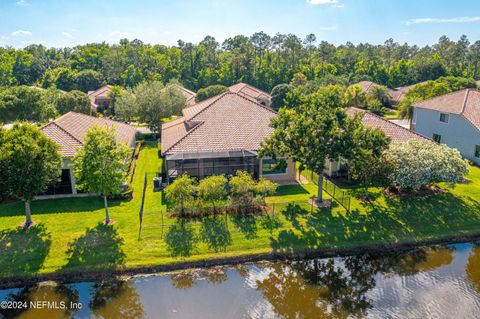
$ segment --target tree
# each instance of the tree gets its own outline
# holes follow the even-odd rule
[[[227,192],[225,188],[227,181],[226,177],[223,175],[215,175],[204,178],[200,181],[197,187],[198,197],[203,200],[212,204],[214,212],[216,212],[216,205],[220,202],[226,198]]]
[[[387,159],[392,161],[394,165],[392,173],[392,186],[399,188],[401,190],[414,191],[429,186],[434,183],[443,182],[449,183],[453,185],[462,180],[468,172],[468,165],[457,150],[442,144],[438,144],[430,141],[423,141],[412,140],[402,143],[392,143],[385,155]]]
[[[104,82],[101,73],[97,71],[89,69],[81,71],[74,75],[75,88],[81,91],[86,93],[90,91],[96,90],[102,86]]]
[[[223,93],[227,91],[228,91],[228,87],[221,85],[212,85],[205,88],[198,90],[195,99],[196,102],[199,102],[205,100],[209,98]]]
[[[24,201],[26,214],[25,227],[29,227],[32,223],[30,204],[36,195],[40,194],[46,190],[46,188],[58,180],[60,174],[61,158],[58,149],[58,145],[48,138],[37,128],[31,125],[16,123],[13,128],[3,133],[3,140],[0,144],[0,178],[7,194]]]
[[[115,131],[113,127],[102,127],[95,125],[88,130],[84,139],[84,146],[78,150],[77,154],[73,157],[73,166],[78,188],[98,195],[103,197],[106,217],[105,224],[109,224],[111,222],[108,210],[108,202],[107,198],[112,195],[119,194],[121,191],[120,185],[125,182],[128,165],[128,161],[131,154],[130,148],[124,144],[117,143],[115,136]]]
[[[0,91],[0,121],[8,122],[17,120],[24,121],[43,121],[48,119],[54,117],[55,113],[54,105],[48,103],[42,90],[37,88],[32,88],[25,86],[16,86]]]
[[[357,107],[362,107],[364,104],[366,99],[366,95],[363,91],[362,87],[358,85],[350,85],[345,92],[344,98],[345,102],[343,102],[347,105]]]
[[[384,132],[377,128],[363,127],[361,124],[355,131],[355,147],[353,150],[353,156],[349,164],[349,172],[354,179],[360,180],[363,184],[365,191],[365,199],[368,200],[369,196],[368,187],[374,184],[383,184],[382,182],[386,179],[385,175],[389,173],[388,166],[388,162],[384,159],[383,154],[390,144],[390,138],[386,137]]]
[[[294,74],[290,83],[291,85],[295,87],[305,85],[308,81],[307,77],[302,73],[300,72],[298,72]]]
[[[187,205],[192,203],[196,189],[195,183],[195,179],[190,177],[186,173],[181,176],[177,178],[170,184],[165,188],[165,193],[166,197],[173,205],[175,209],[180,210],[181,214],[185,214],[185,209]]]
[[[367,98],[367,104],[370,99],[375,99],[379,101],[384,105],[388,105],[390,102],[390,97],[389,95],[386,87],[381,85],[373,85],[367,95],[366,100]]]
[[[323,202],[322,191],[323,174],[326,160],[336,161],[340,157],[351,158],[354,145],[353,132],[359,120],[347,117],[345,111],[339,107],[340,95],[330,86],[326,86],[317,92],[306,97],[302,103],[297,109],[280,109],[279,116],[272,119],[271,125],[274,130],[273,134],[262,143],[259,155],[284,156],[299,162],[319,176],[317,201],[319,204]]]
[[[288,93],[292,91],[295,88],[291,85],[287,84],[279,84],[272,89],[271,94],[271,107],[277,110],[284,105],[285,98],[286,98]]]
[[[263,177],[261,177],[255,186],[255,193],[256,193],[260,195],[263,202],[264,204],[265,202],[265,197],[270,196],[274,195],[279,185]]]
[[[70,111],[87,114],[92,114],[92,109],[90,100],[86,93],[76,90],[72,90],[72,91],[59,95],[56,101],[57,110],[59,114],[64,114],[70,112]]]
[[[229,184],[231,189],[230,191],[236,203],[242,206],[248,206],[252,205],[253,196],[255,189],[255,182],[252,176],[248,172],[244,171],[238,170],[234,176],[230,179]]]
[[[147,124],[153,132],[160,132],[163,120],[174,115],[179,115],[186,103],[186,99],[177,86],[173,85],[164,86],[160,81],[152,81],[150,82],[143,82],[136,86],[133,90],[129,90],[119,98],[116,104],[116,114],[120,117],[126,119],[137,117],[141,121]]]

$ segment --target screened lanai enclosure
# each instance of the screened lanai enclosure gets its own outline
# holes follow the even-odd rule
[[[198,178],[202,178],[213,175],[225,174],[226,175],[234,175],[239,170],[247,171],[255,178],[259,178],[259,162],[257,153],[253,151],[242,150],[232,151],[214,152],[182,153],[170,154],[165,156],[164,165],[167,181],[168,184],[177,177],[185,173],[192,177]]]

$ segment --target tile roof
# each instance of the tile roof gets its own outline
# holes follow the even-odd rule
[[[458,91],[414,103],[413,106],[415,107],[434,110],[442,112],[456,114],[464,116],[473,126],[480,130],[480,91],[475,89],[466,89]]]
[[[273,133],[273,129],[269,126],[271,118],[277,116],[276,112],[238,93],[228,91],[201,102],[189,108],[184,109],[184,117],[175,120],[162,125],[162,154],[171,154],[189,152],[221,151],[232,150],[257,150],[264,139]]]
[[[232,92],[240,94],[245,96],[248,97],[256,99],[260,99],[262,98],[270,100],[271,98],[270,94],[267,93],[259,89],[245,83],[240,82],[229,87],[229,91]]]
[[[105,127],[109,127],[113,126],[115,129],[117,142],[122,143],[130,144],[135,137],[136,129],[135,127],[127,124],[104,118],[99,118],[75,112],[70,112],[65,114],[53,121],[47,124],[41,128],[45,135],[57,143],[60,147],[60,152],[63,157],[73,157],[76,153],[76,148],[82,146],[84,142],[84,137],[86,133],[94,124]]]
[[[355,84],[359,86],[362,88],[362,92],[367,93],[369,93],[373,87],[378,86],[383,86],[379,84],[371,81],[361,81]],[[400,91],[386,87],[387,91],[387,93],[390,97],[392,101],[398,103],[403,97],[403,93]]]
[[[365,110],[353,107],[349,107],[347,110],[347,114],[352,116],[358,113],[363,113],[361,120],[364,126],[372,127],[381,129],[393,142],[401,142],[406,141],[412,139],[422,140],[426,140],[427,138],[415,132],[409,130],[397,124],[391,122],[379,116]]]
[[[181,90],[186,99],[186,105],[190,106],[191,105],[195,104],[195,101],[196,93],[192,91],[187,89],[184,87],[180,85],[174,84],[177,88]]]
[[[109,85],[105,85],[92,92],[88,92],[88,96],[91,102],[92,107],[94,107],[94,109],[97,107],[96,100],[98,97],[103,98],[109,98],[109,95],[108,95],[111,89],[111,86]]]

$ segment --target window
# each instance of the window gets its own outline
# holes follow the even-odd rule
[[[438,143],[441,143],[441,135],[434,133],[433,134],[433,140]]]
[[[284,158],[279,158],[275,159],[262,159],[262,175],[282,174],[286,174],[288,165],[286,159]]]
[[[475,157],[480,158],[480,145],[475,145],[475,149],[474,154]]]
[[[440,122],[447,123],[448,123],[449,119],[449,115],[445,113],[440,113]]]

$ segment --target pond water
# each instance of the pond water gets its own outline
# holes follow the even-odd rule
[[[92,317],[115,318],[284,318],[339,318],[360,317],[383,318],[480,318],[480,245],[470,243],[447,246],[437,246],[387,254],[325,259],[260,263],[200,270],[183,271],[161,276],[138,277],[126,281],[110,280],[99,282],[85,282],[65,285],[49,282],[25,288],[9,289],[0,291],[0,301],[45,301],[56,302],[39,309],[30,309],[14,311],[0,310],[0,317],[37,318],[88,318]],[[82,309],[71,309],[68,305],[82,305]],[[58,309],[63,301],[68,309]]]

